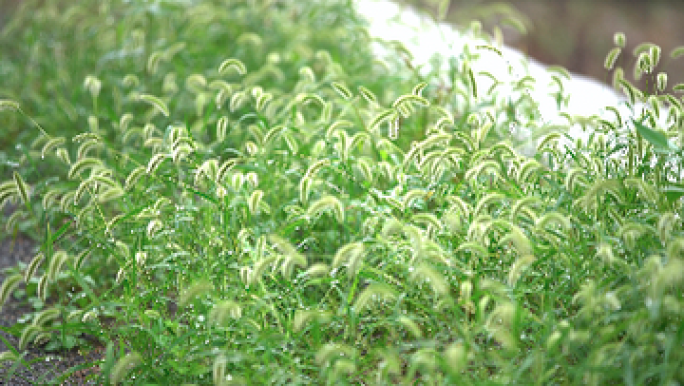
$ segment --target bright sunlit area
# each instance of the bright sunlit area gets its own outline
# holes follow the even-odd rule
[[[536,102],[543,126],[560,125],[569,121],[561,113],[577,116],[596,116],[608,119],[613,113],[605,107],[616,107],[623,115],[638,114],[642,104],[635,104],[640,108],[630,109],[626,104],[628,98],[608,85],[590,77],[570,72],[557,65],[544,65],[517,50],[504,45],[503,36],[481,36],[482,23],[476,20],[469,26],[459,27],[437,20],[435,16],[404,4],[399,4],[386,0],[364,0],[355,3],[360,14],[370,22],[369,30],[370,36],[388,41],[398,41],[409,51],[411,62],[425,74],[435,70],[443,76],[435,78],[448,83],[446,67],[441,63],[435,65],[434,58],[463,58],[466,51],[477,53],[477,57],[469,62],[478,90],[483,92],[490,89],[494,83],[500,84],[507,90],[505,96],[527,94]],[[520,149],[525,155],[533,155],[536,149],[533,133],[523,123],[511,130],[518,141],[532,140]],[[591,133],[579,125],[570,125],[566,145],[571,145],[578,137],[586,143]],[[529,89],[516,89],[515,85],[531,76]],[[377,45],[378,55],[395,55],[393,51],[386,51],[382,45]],[[561,85],[567,96],[559,103],[557,95]]]

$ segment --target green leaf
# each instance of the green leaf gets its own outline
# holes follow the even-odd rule
[[[387,152],[383,150],[380,150],[379,152],[380,156],[383,161],[387,161],[389,158],[389,156]]]
[[[654,130],[632,119],[632,121],[636,128],[638,133],[645,139],[653,145],[656,149],[660,150],[664,150],[668,152],[673,152],[679,150],[674,144],[670,142],[666,136],[662,133]]]
[[[676,201],[683,196],[684,196],[684,185],[680,184],[678,185],[672,185],[663,187],[661,190],[665,195],[670,203],[672,203]]]

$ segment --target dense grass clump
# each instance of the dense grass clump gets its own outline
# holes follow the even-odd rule
[[[0,185],[0,202],[21,205],[3,225],[35,234],[42,246],[32,263],[12,269],[0,289],[0,305],[15,293],[32,302],[36,312],[11,331],[21,337],[20,345],[1,357],[14,362],[30,345],[88,348],[85,332],[107,345],[97,383],[161,384],[370,383],[483,384],[665,384],[683,381],[684,239],[681,223],[682,106],[675,95],[642,95],[622,78],[615,81],[630,93],[629,107],[646,102],[638,120],[577,117],[567,120],[596,132],[589,143],[561,150],[559,131],[543,136],[534,159],[519,155],[505,133],[521,116],[537,118],[533,100],[501,94],[497,86],[478,94],[469,62],[477,55],[475,49],[451,60],[450,85],[442,84],[443,74],[424,74],[398,59],[376,57],[362,23],[347,1],[182,1],[128,2],[115,0],[83,5],[49,0],[36,9],[30,0],[2,32],[0,46],[22,61],[3,61],[0,67],[15,74],[3,88],[2,117],[20,151],[5,148],[7,181]],[[648,72],[658,53],[650,47],[639,71]],[[401,44],[379,42],[392,49],[401,57]]]

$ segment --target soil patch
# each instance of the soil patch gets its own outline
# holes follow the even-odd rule
[[[23,357],[23,364],[16,367],[10,362],[0,363],[0,384],[15,385],[56,384],[63,374],[73,367],[101,359],[104,354],[104,347],[97,347],[84,355],[77,348],[52,352],[46,352],[41,346],[30,345],[24,352],[20,352]],[[12,236],[0,239],[0,283],[6,278],[5,268],[16,266],[20,262],[29,263],[38,251],[38,243],[26,235],[18,234],[15,240]],[[16,350],[19,342],[19,334],[5,332],[16,324],[24,315],[32,310],[30,306],[25,299],[18,299],[11,295],[7,302],[0,311],[0,340],[0,352],[11,351],[6,345],[4,339]],[[97,366],[73,373],[62,385],[95,385],[94,381],[88,380],[88,376],[97,372]],[[10,215],[14,208],[6,208],[0,215]]]

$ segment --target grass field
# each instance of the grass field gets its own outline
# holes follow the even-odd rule
[[[612,119],[565,115],[565,125],[544,126],[526,78],[496,82],[487,91],[474,88],[478,50],[498,51],[497,43],[472,24],[466,32],[493,42],[485,47],[466,47],[458,57],[442,58],[440,70],[415,69],[401,43],[373,39],[350,1],[179,1],[134,2],[115,0],[88,3],[27,0],[0,33],[0,122],[3,132],[0,157],[0,205],[19,204],[21,209],[0,223],[10,235],[18,231],[36,237],[42,248],[30,263],[10,269],[0,289],[0,305],[13,295],[33,304],[35,311],[8,332],[20,337],[20,345],[0,354],[0,366],[11,367],[31,346],[90,348],[82,333],[95,337],[107,347],[95,379],[98,384],[622,384],[675,385],[684,383],[684,234],[681,223],[683,115],[681,95],[664,93],[668,75],[657,74],[656,94],[644,94],[618,75],[613,83],[626,93],[633,115],[625,117],[616,107]],[[532,157],[520,156],[507,130],[522,123],[535,132],[544,131]],[[679,57],[684,49],[663,53],[656,45],[644,45],[636,52],[638,68],[616,70],[648,74],[663,55]],[[570,149],[559,146],[563,133],[578,124],[595,134]],[[615,47],[604,63],[610,69],[624,39],[616,33]],[[559,97],[562,101],[564,71],[558,69]],[[375,43],[391,54],[379,56]]]

